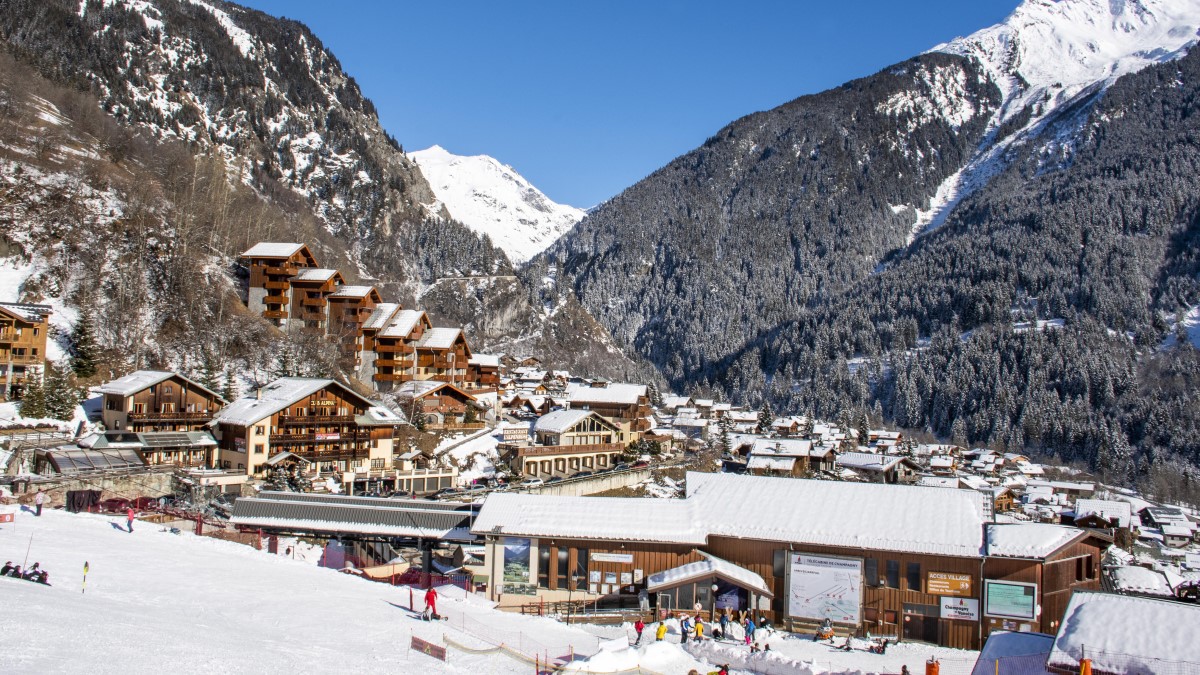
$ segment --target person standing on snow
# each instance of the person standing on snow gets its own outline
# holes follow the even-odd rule
[[[665,621],[660,621],[658,628],[656,630],[656,641],[661,641],[665,638],[667,631],[667,626]]]
[[[680,622],[681,644],[686,644],[688,641],[689,635],[692,629],[691,623],[689,615],[684,614]]]
[[[135,519],[135,510],[131,507],[127,507],[127,529],[129,533],[133,533],[133,523]]]
[[[634,644],[636,646],[640,644],[645,626],[643,621],[640,617],[635,621],[634,627],[637,637]]]
[[[438,617],[436,608],[436,604],[438,595],[435,589],[431,586],[425,593],[424,599],[426,606],[426,610],[429,614],[431,620]]]
[[[704,631],[704,624],[700,616],[698,614],[694,624],[695,640],[698,644],[702,640]]]
[[[35,496],[34,501],[36,508],[35,516],[39,517],[41,516],[43,507],[46,497],[44,492],[40,487]]]
[[[745,641],[747,645],[752,644],[756,627],[752,619],[748,615],[745,620]]]

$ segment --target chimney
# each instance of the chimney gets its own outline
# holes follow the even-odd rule
[[[256,400],[260,400],[261,401],[262,396],[261,391],[262,393],[262,387],[258,387],[255,391]]]

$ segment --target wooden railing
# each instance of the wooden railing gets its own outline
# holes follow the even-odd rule
[[[262,313],[264,318],[273,319],[273,318],[284,319],[288,317],[288,313],[285,311],[275,311],[267,310]]]
[[[355,417],[351,415],[304,415],[300,416],[280,416],[280,424],[287,426],[318,424],[333,424],[352,423],[355,421]]]
[[[268,266],[263,268],[263,270],[266,274],[273,275],[287,275],[291,276],[297,274],[298,268],[293,265],[283,265],[281,266]]]
[[[624,446],[618,443],[609,444],[575,445],[531,446],[521,449],[518,453],[520,457],[528,457],[573,454],[603,454],[620,453],[624,451]]]
[[[128,417],[131,422],[136,421],[171,421],[175,420],[196,421],[204,421],[211,420],[214,413],[211,412],[175,411],[169,412],[129,413]]]

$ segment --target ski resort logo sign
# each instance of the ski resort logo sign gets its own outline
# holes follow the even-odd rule
[[[411,642],[411,649],[443,661],[447,661],[447,651],[445,647],[434,644],[412,635]]]
[[[793,617],[818,620],[828,619],[835,622],[858,625],[861,621],[863,563],[861,559],[791,553],[788,613]]]

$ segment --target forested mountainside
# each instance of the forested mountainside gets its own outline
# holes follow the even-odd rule
[[[1184,490],[1198,476],[1200,359],[1176,322],[1200,301],[1196,246],[1200,174],[1196,104],[1200,88],[1200,53],[1116,79],[1074,84],[1070,96],[1058,97],[1055,82],[1031,96],[1018,71],[999,83],[995,67],[970,56],[928,54],[846,86],[737,121],[705,143],[598,209],[527,271],[538,278],[557,275],[618,338],[654,361],[674,385],[771,403],[828,418],[854,410],[959,442],[1023,448],[1087,462],[1110,477],[1159,481]],[[1170,34],[1194,40],[1195,27]]]
[[[74,1],[10,0],[0,14],[0,47],[7,54],[0,91],[12,115],[0,121],[4,128],[3,256],[31,276],[18,293],[23,300],[54,302],[64,318],[83,306],[96,315],[114,355],[143,364],[188,366],[213,351],[231,357],[230,368],[246,368],[276,335],[254,324],[255,350],[241,343],[230,353],[214,345],[246,333],[228,325],[237,282],[236,255],[257,241],[292,240],[309,243],[323,265],[340,268],[350,281],[377,285],[385,297],[416,307],[435,290],[433,318],[440,325],[464,325],[475,350],[502,349],[523,355],[540,352],[561,366],[615,377],[638,367],[614,350],[605,330],[592,322],[587,349],[554,342],[560,320],[573,325],[588,318],[571,298],[554,307],[531,303],[504,252],[440,210],[420,170],[380,126],[372,104],[305,26],[219,1],[159,0]],[[516,288],[490,294],[475,288],[456,303],[445,289],[447,278],[507,278]],[[586,363],[587,354],[614,353],[606,362]],[[488,322],[463,314],[482,307]]]

